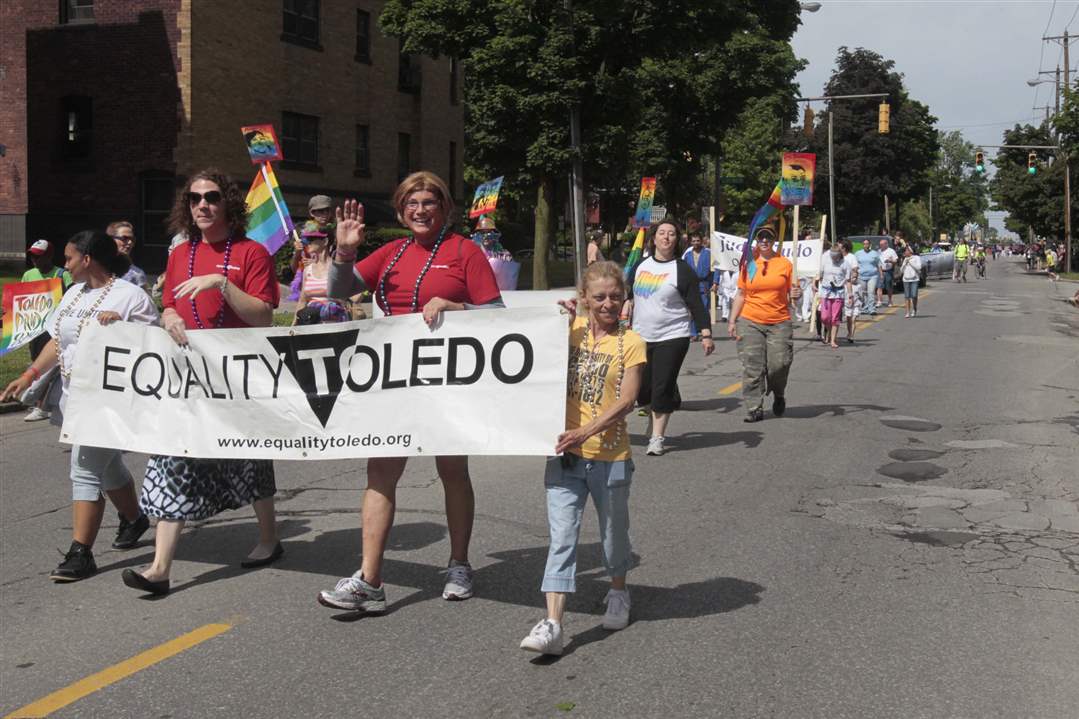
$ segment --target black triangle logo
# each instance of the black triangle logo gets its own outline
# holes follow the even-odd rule
[[[359,329],[338,332],[303,334],[267,338],[305,394],[309,405],[321,424],[325,428],[343,385],[339,361],[344,350],[355,345]],[[318,379],[324,375],[326,387],[323,393],[319,392]]]

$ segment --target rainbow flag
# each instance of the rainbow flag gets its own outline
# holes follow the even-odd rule
[[[294,231],[294,226],[289,215],[288,210],[275,175],[269,163],[265,162],[260,165],[259,171],[253,181],[246,198],[249,215],[247,230],[247,236],[265,246],[271,255],[287,242]]]
[[[2,295],[3,320],[0,332],[0,356],[26,344],[46,330],[53,314],[59,305],[63,294],[61,278],[50,278],[43,280],[7,284],[3,286]]]
[[[746,273],[747,279],[752,280],[755,275],[756,269],[754,249],[754,236],[757,230],[765,224],[778,212],[782,211],[781,196],[781,188],[782,182],[778,182],[766,202],[755,214],[750,224],[746,242],[743,248],[743,253],[739,263],[740,271]]]
[[[640,227],[627,259],[624,270],[624,275],[627,283],[632,282],[634,272],[637,266],[642,260],[645,236],[645,227]],[[632,294],[632,287],[630,291]]]

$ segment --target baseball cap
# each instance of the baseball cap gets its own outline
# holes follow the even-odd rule
[[[325,195],[316,195],[310,198],[308,206],[309,211],[312,211],[322,209],[330,209],[332,206],[332,201],[330,197]]]
[[[50,252],[51,248],[50,243],[44,239],[38,239],[30,245],[29,251],[31,254],[40,255]]]

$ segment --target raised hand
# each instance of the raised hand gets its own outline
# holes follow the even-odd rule
[[[336,219],[336,240],[338,248],[346,253],[354,253],[363,243],[365,239],[364,209],[362,204],[355,200],[346,200],[342,206],[337,207],[335,211]]]

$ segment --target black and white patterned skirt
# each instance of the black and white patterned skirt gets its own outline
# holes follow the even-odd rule
[[[185,520],[197,520],[209,518],[225,510],[238,509],[259,499],[271,497],[277,492],[272,460],[232,459],[202,459],[168,456],[151,456],[147,466],[139,505],[147,515],[158,518]]]

